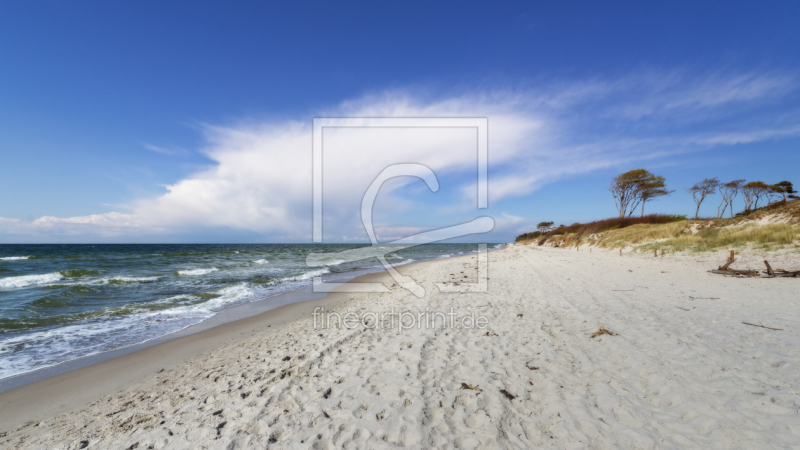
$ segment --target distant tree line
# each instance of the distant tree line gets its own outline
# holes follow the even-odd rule
[[[790,181],[784,181],[774,184],[768,184],[761,181],[746,182],[744,179],[722,182],[716,177],[704,179],[684,190],[691,195],[696,205],[695,219],[699,218],[700,207],[708,197],[719,193],[722,199],[718,207],[717,218],[722,218],[727,211],[734,218],[734,200],[740,196],[744,203],[744,211],[735,214],[737,216],[750,214],[761,206],[768,206],[777,201],[785,202],[799,198]],[[640,214],[643,219],[646,203],[660,197],[669,195],[676,191],[667,189],[665,177],[654,174],[644,169],[636,169],[621,174],[613,178],[609,190],[612,194],[620,218],[628,221],[641,205]],[[520,235],[516,240],[524,240],[561,232],[569,232],[572,228],[588,226],[583,224],[574,224],[569,227],[562,225],[555,227],[553,221],[542,221],[537,226],[537,231]],[[644,223],[661,223],[665,220],[673,221],[686,216],[668,216],[650,215]],[[605,224],[609,221],[591,222],[591,224],[604,224],[610,226],[627,226],[637,222]]]
[[[770,185],[761,181],[746,182],[746,180],[736,180],[724,183],[715,178],[705,178],[684,190],[691,195],[696,205],[695,219],[699,218],[699,210],[704,201],[711,195],[719,193],[723,199],[718,208],[717,218],[722,218],[726,211],[730,209],[730,216],[734,217],[733,202],[741,194],[746,208],[741,214],[747,214],[752,211],[759,208],[759,204],[765,201],[769,205],[779,199],[785,201],[798,198],[791,182],[785,181]],[[613,195],[620,217],[630,217],[641,204],[641,215],[644,216],[644,207],[647,202],[658,197],[669,195],[675,191],[666,189],[665,177],[655,175],[644,169],[636,169],[619,175],[613,178],[609,190]]]
[[[699,218],[699,208],[707,196],[719,192],[722,198],[718,211],[717,217],[722,218],[726,211],[730,209],[730,217],[734,217],[733,202],[741,192],[743,198],[745,210],[737,215],[745,215],[759,208],[759,203],[765,201],[767,206],[778,200],[784,202],[798,198],[791,182],[783,181],[772,185],[759,181],[746,182],[744,179],[723,183],[715,177],[705,179],[684,190],[692,195],[697,206],[695,215],[695,219]]]

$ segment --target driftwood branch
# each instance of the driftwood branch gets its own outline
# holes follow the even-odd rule
[[[759,327],[772,330],[778,331],[782,331],[783,329],[768,327],[762,325],[758,325],[745,322],[742,322],[743,324],[756,327]]]
[[[800,271],[795,271],[791,272],[780,269],[773,269],[766,259],[764,263],[767,269],[766,271],[752,270],[735,270],[728,267],[736,260],[732,260],[715,270],[711,270],[708,272],[712,273],[733,276],[756,277],[766,278],[783,277],[800,277]]]
[[[772,268],[768,262],[768,261],[765,260],[764,263],[766,265],[767,269],[767,273],[772,276],[776,275],[775,274]]]

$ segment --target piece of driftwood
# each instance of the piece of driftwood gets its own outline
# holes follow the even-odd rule
[[[775,271],[775,276],[778,277],[800,277],[800,271],[797,271],[791,272],[779,269],[778,269],[776,270]]]
[[[781,269],[773,269],[766,259],[764,262],[767,270],[763,271],[749,269],[747,270],[739,270],[730,268],[730,265],[736,260],[729,260],[725,265],[721,266],[716,270],[709,270],[710,273],[741,277],[757,277],[764,278],[787,277],[796,277],[800,278],[800,271],[794,271],[792,272]]]
[[[745,322],[742,322],[743,324],[756,327],[759,327],[772,330],[778,331],[782,331],[783,329],[768,327],[762,325],[758,325]]]
[[[776,275],[775,274],[772,268],[768,262],[768,261],[765,260],[764,263],[766,265],[767,269],[767,273],[772,276]]]
[[[618,336],[618,333],[616,333],[604,328],[601,324],[598,324],[599,330],[592,333],[591,338],[594,338],[603,335]]]

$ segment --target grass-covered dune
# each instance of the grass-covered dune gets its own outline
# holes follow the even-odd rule
[[[729,219],[713,219],[687,220],[685,216],[653,215],[635,218],[618,218],[560,227],[545,233],[537,232],[524,234],[518,237],[516,242],[557,247],[571,247],[583,245],[591,245],[603,248],[632,247],[636,250],[646,251],[656,249],[664,251],[705,251],[723,248],[734,248],[750,246],[766,249],[772,249],[790,246],[800,249],[800,201],[778,202],[740,217]]]

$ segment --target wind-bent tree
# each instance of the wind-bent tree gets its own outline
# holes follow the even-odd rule
[[[769,203],[766,204],[770,205],[778,198],[782,197],[782,189],[776,185],[767,185],[767,190],[765,194],[765,197]]]
[[[793,188],[793,184],[788,181],[782,181],[774,185],[775,190],[778,194],[782,195],[784,203],[788,198],[797,198],[793,195],[797,193]]]
[[[612,179],[612,183],[609,189],[613,196],[619,213],[619,217],[622,218],[626,216],[629,207],[636,198],[640,184],[649,173],[643,169],[637,169],[618,175]]]
[[[638,197],[641,203],[641,216],[644,217],[644,209],[646,202],[658,197],[669,195],[675,191],[666,190],[665,178],[662,176],[656,176],[652,174],[644,180],[640,186]]]
[[[542,221],[544,222],[540,222],[537,226],[537,229],[542,233],[544,233],[548,231],[554,224],[554,222],[550,221],[551,222]]]
[[[727,208],[730,207],[730,211],[731,219],[734,215],[733,208],[733,200],[737,197],[740,190],[745,181],[746,180],[736,180],[719,185],[718,188],[720,194],[723,198],[722,202],[718,208],[718,218],[722,218]]]
[[[685,188],[686,192],[692,195],[694,200],[697,205],[695,219],[699,219],[699,210],[703,202],[707,196],[715,193],[720,183],[718,179],[715,177],[713,178],[707,178],[695,184],[689,188]]]
[[[752,182],[746,184],[742,186],[741,191],[743,195],[743,198],[745,206],[745,214],[753,209],[753,204],[755,200],[755,190]]]
[[[619,213],[620,218],[633,214],[639,203],[645,202],[657,196],[667,194],[659,194],[659,189],[663,188],[663,177],[658,177],[644,169],[637,169],[619,175],[613,178],[609,190],[614,197],[615,203]],[[642,193],[648,193],[646,199],[642,198]]]
[[[770,186],[763,182],[759,181],[756,181],[748,183],[743,187],[750,193],[750,204],[752,207],[752,209],[758,209],[758,205],[759,201],[767,195],[771,191]],[[750,208],[745,209],[750,212],[751,208]]]

